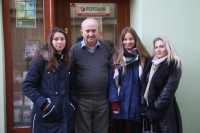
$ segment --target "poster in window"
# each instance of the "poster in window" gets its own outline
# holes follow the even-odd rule
[[[16,27],[21,28],[36,28],[36,2],[34,1],[21,1],[17,0],[16,3]]]
[[[25,58],[28,59],[33,58],[35,56],[35,52],[38,50],[39,42],[40,41],[36,41],[32,40],[33,41],[25,41]]]

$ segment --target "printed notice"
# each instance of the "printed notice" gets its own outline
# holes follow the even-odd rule
[[[21,28],[36,28],[36,2],[34,1],[16,1],[16,27]]]

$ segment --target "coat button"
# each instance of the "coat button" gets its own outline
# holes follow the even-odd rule
[[[124,102],[123,105],[124,107]]]
[[[59,92],[55,92],[55,95],[59,94],[57,93]]]
[[[50,72],[47,73],[50,74]]]

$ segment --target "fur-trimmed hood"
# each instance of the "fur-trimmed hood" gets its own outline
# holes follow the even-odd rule
[[[50,59],[48,51],[44,51],[41,53],[41,57],[42,56],[44,60],[49,61]],[[60,61],[60,60],[65,58],[65,54],[55,54],[56,59],[59,61]]]
[[[49,55],[48,51],[45,51],[41,53],[41,57],[42,56],[44,60],[49,61]]]

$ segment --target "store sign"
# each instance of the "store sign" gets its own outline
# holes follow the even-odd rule
[[[108,6],[77,6],[77,15],[80,16],[110,16],[110,7]]]

